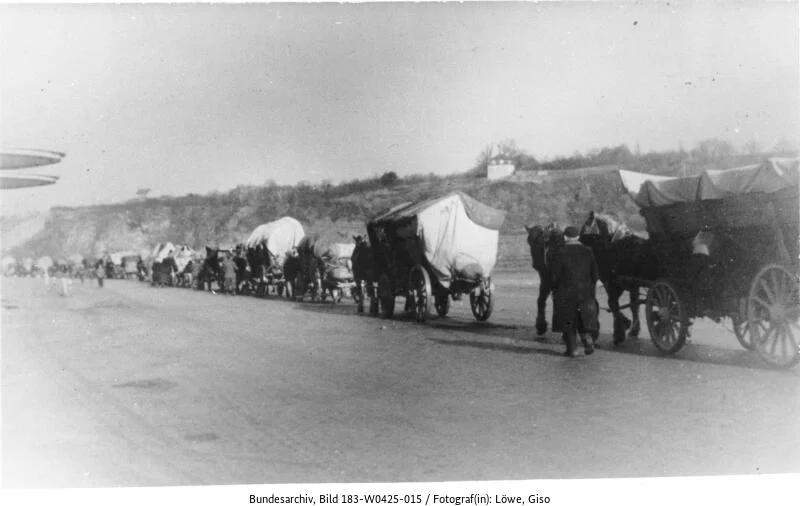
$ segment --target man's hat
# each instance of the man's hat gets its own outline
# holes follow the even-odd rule
[[[579,232],[576,226],[568,226],[564,231],[564,236],[568,238],[574,238],[579,237]]]

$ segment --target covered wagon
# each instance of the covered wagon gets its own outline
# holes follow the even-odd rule
[[[726,170],[710,170],[691,177],[666,177],[619,171],[623,184],[638,206],[647,224],[649,246],[658,256],[658,277],[654,280],[641,280],[649,287],[646,302],[646,319],[653,343],[668,354],[678,351],[686,342],[693,318],[706,317],[717,321],[730,317],[737,338],[745,348],[755,350],[771,365],[790,367],[800,362],[800,288],[799,275],[800,209],[797,159],[769,159],[760,164]]]
[[[392,317],[396,296],[407,296],[407,310],[413,311],[418,321],[423,321],[429,316],[431,303],[441,317],[448,314],[451,299],[458,300],[462,294],[469,294],[473,315],[480,321],[488,320],[493,310],[494,290],[491,279],[498,252],[499,230],[505,218],[505,213],[482,203],[461,192],[455,192],[445,196],[399,205],[373,218],[367,225],[377,277],[380,310],[385,317]]]
[[[297,249],[300,268],[299,277],[296,283],[297,288],[295,296],[302,298],[305,294],[310,292],[312,300],[325,300],[329,294],[335,303],[340,302],[344,296],[349,296],[354,286],[354,281],[352,267],[352,256],[356,244],[339,243],[324,239],[318,234],[313,234],[303,238],[298,245]]]
[[[182,245],[177,245],[172,255],[175,265],[175,281],[177,286],[188,288],[193,287],[195,282],[194,275],[195,270],[194,263],[198,261],[199,255],[195,250],[188,246]]]
[[[170,242],[156,244],[151,254],[153,261],[151,271],[151,284],[154,286],[174,286],[177,273],[177,267],[173,256],[176,251],[176,247]]]
[[[251,233],[245,243],[247,261],[250,267],[250,281],[256,288],[256,293],[264,295],[272,291],[281,296],[285,291],[287,297],[291,297],[293,289],[292,283],[285,277],[284,265],[292,252],[298,245],[305,235],[303,227],[296,219],[289,217],[284,217],[275,221],[260,225]]]

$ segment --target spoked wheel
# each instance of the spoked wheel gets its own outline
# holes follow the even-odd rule
[[[736,337],[740,344],[748,351],[754,351],[755,349],[751,338],[748,321],[738,316],[733,316],[732,319],[733,330]]]
[[[685,343],[688,335],[689,320],[685,304],[681,302],[676,288],[670,281],[658,280],[649,289],[646,301],[646,319],[651,339],[658,349],[667,353],[674,353],[681,349]]]
[[[417,321],[424,322],[428,317],[430,312],[429,306],[432,301],[433,295],[431,289],[431,284],[429,276],[426,270],[420,265],[416,265],[411,269],[410,278],[409,295],[411,300],[412,310]]]
[[[435,296],[435,308],[437,313],[440,317],[444,317],[448,314],[450,307],[450,300],[449,293],[442,291],[438,291]]]
[[[380,308],[380,314],[385,318],[390,318],[394,315],[395,297],[392,288],[391,283],[386,274],[381,274],[378,283],[378,297]]]
[[[494,300],[493,299],[494,286],[488,278],[482,282],[479,286],[470,292],[470,304],[473,315],[479,321],[486,321],[491,315],[493,311]]]
[[[796,274],[778,264],[772,264],[763,268],[755,277],[749,293],[747,310],[749,331],[754,348],[764,360],[773,366],[787,368],[795,366],[800,360],[800,283]]]

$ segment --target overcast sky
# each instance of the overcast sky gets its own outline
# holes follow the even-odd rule
[[[470,168],[484,145],[510,138],[539,159],[623,144],[643,151],[688,148],[704,138],[724,138],[738,147],[752,139],[768,149],[784,137],[798,143],[799,55],[797,3],[757,2],[710,5],[549,3],[166,5],[25,5],[0,7],[0,137],[3,146],[57,150],[68,154],[62,163],[37,172],[62,176],[57,186],[2,192],[3,213],[11,214],[58,205],[85,205],[133,199],[138,188],[152,188],[152,195],[202,193],[273,180],[281,183],[341,181],[395,171],[401,174],[462,172]]]

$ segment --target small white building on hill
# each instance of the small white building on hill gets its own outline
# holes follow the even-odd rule
[[[487,179],[492,180],[500,179],[508,177],[514,174],[516,168],[514,161],[500,155],[498,155],[489,160],[487,168]]]

